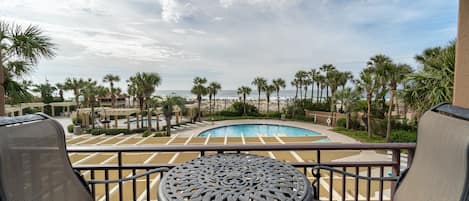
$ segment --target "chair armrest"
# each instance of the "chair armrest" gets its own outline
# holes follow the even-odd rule
[[[89,179],[88,184],[101,184],[118,183],[128,181],[136,179],[140,177],[146,176],[154,173],[161,172],[165,172],[169,171],[169,168],[156,168],[146,172],[129,177],[124,178],[115,180],[90,180]]]

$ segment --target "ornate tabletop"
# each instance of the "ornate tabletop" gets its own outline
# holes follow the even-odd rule
[[[292,166],[273,159],[255,155],[243,154],[218,154],[198,158],[187,162],[170,170],[161,181],[158,192],[158,200],[167,201],[195,200],[212,201],[268,201],[276,200],[285,201],[310,201],[313,197],[311,184],[304,175]]]

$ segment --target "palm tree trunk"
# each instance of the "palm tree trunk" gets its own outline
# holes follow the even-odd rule
[[[258,109],[260,112],[260,100],[261,90],[262,89],[258,88]]]
[[[368,94],[367,99],[367,125],[368,137],[371,138],[372,136],[371,119],[371,104],[372,98],[370,94]]]
[[[301,101],[303,98],[303,85],[301,84],[299,85],[300,97],[299,95]]]
[[[111,98],[111,105],[113,109],[115,106],[115,95],[113,89],[113,82],[110,82],[110,86]]]
[[[350,129],[350,117],[351,119],[350,115],[351,116],[350,112],[347,112],[346,117],[346,128],[349,129]]]
[[[280,103],[279,94],[279,90],[277,90],[277,102],[278,112],[280,112]]]
[[[267,98],[267,113],[269,113],[270,97],[268,95]]]
[[[390,102],[388,110],[387,123],[386,138],[386,142],[390,142],[391,132],[391,120],[392,114],[391,116],[393,105],[393,101],[394,97],[395,89],[391,89],[390,93],[391,97],[390,98]]]
[[[217,95],[213,94],[213,100],[214,98],[213,107],[213,111],[214,113],[217,112],[216,104],[217,102],[215,96]]]
[[[296,86],[295,100],[296,102],[298,95],[298,86]]]
[[[197,97],[198,101],[198,110],[197,119],[200,123],[201,121],[201,96],[199,96]]]
[[[319,98],[320,84],[318,81],[316,85],[317,85],[317,91],[316,102],[319,103]]]
[[[323,89],[321,86],[320,95],[320,100],[322,103],[323,95]]]
[[[91,114],[92,128],[93,130],[95,127],[95,122],[94,109],[94,105],[95,104],[91,103]]]
[[[312,82],[311,89],[311,103],[315,102],[314,101],[313,99],[314,97],[314,82]]]
[[[210,93],[209,98],[209,112],[211,116],[212,114],[212,96]]]
[[[151,108],[150,108],[148,103],[146,104],[147,108],[147,115],[148,127],[148,131],[151,131],[152,125],[152,115]]]
[[[172,116],[171,115],[167,115],[165,119],[166,119],[166,135],[169,136],[171,135],[171,120]]]
[[[304,87],[305,91],[304,98],[306,101],[307,97],[308,87],[307,85]]]
[[[247,116],[246,109],[246,94],[243,94],[243,108],[244,116]]]
[[[5,78],[5,74],[3,64],[3,57],[2,52],[0,47],[0,116],[5,116],[5,90],[4,86]]]
[[[329,98],[329,85],[326,85],[326,99]]]
[[[159,121],[159,114],[156,114],[156,131],[159,131],[160,130]]]

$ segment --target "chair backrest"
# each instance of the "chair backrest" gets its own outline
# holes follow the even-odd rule
[[[449,105],[443,105],[437,107],[432,110],[425,113],[419,122],[417,147],[411,168],[396,190],[394,201],[469,201],[469,183],[469,123],[468,119],[469,110],[459,108]]]
[[[27,115],[18,118],[4,117],[0,118],[0,191],[2,200],[13,201],[53,201],[57,200],[89,201],[93,200],[90,193],[74,172],[71,165],[66,152],[65,135],[62,126],[57,122],[49,118],[45,115]]]

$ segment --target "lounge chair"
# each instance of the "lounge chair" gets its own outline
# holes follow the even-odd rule
[[[108,181],[100,181],[96,180],[86,181],[78,173],[73,170],[66,151],[65,136],[62,126],[54,120],[43,114],[37,114],[18,117],[4,117],[0,118],[0,200],[5,201],[44,201],[57,200],[80,201],[94,201],[87,184],[117,183],[131,180],[135,178],[162,171],[167,171],[166,168],[155,169],[139,175],[118,180]]]
[[[410,168],[402,173],[395,186],[394,201],[469,201],[469,109],[465,109],[447,104],[441,104],[426,112],[419,122],[418,133],[418,142],[414,158]],[[377,180],[380,178],[375,178],[353,175],[344,172],[327,166],[318,166],[312,169],[326,169],[362,179],[371,180]]]

